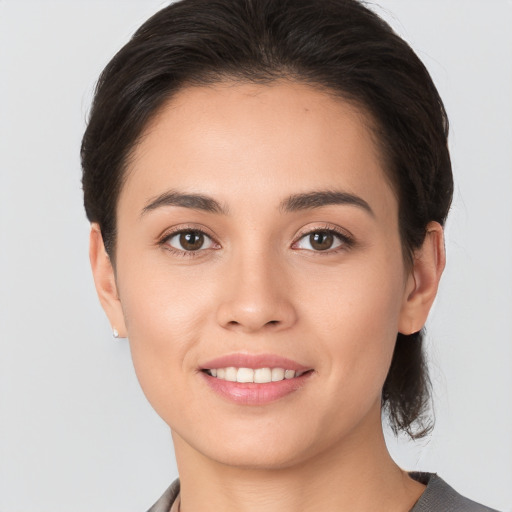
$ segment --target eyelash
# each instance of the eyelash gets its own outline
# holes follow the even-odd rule
[[[322,233],[331,234],[341,242],[340,246],[333,249],[329,249],[322,251],[314,251],[306,249],[297,249],[300,250],[307,250],[317,256],[338,254],[339,252],[348,250],[354,247],[355,243],[353,236],[344,231],[339,228],[330,225],[326,225],[320,228],[317,227],[313,229],[301,233],[295,242],[293,242],[292,247],[307,237],[315,233]]]
[[[194,251],[179,250],[168,244],[169,240],[178,235],[186,233],[193,233],[200,234],[206,237],[211,240],[213,244],[220,246],[214,239],[211,235],[208,234],[205,230],[195,227],[183,227],[167,232],[159,239],[158,244],[159,245],[173,254],[182,257],[186,257],[190,258],[200,256],[205,249],[201,249]]]
[[[317,251],[306,249],[296,249],[299,250],[306,250],[316,255],[330,255],[335,254],[341,251],[350,249],[355,245],[355,241],[353,237],[340,229],[335,227],[326,225],[326,226],[309,230],[300,234],[292,244],[292,247],[307,237],[315,233],[324,233],[331,234],[341,242],[340,246],[333,249],[328,249],[324,251]],[[196,233],[204,236],[211,240],[213,244],[220,246],[211,235],[204,230],[196,227],[181,227],[177,229],[166,233],[159,239],[158,244],[175,255],[182,257],[195,257],[200,256],[202,252],[209,249],[199,249],[195,251],[179,250],[168,244],[169,240],[178,235],[186,233]]]

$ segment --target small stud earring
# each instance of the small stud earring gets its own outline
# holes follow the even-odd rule
[[[116,328],[113,328],[112,333],[113,337],[115,338],[119,338],[119,334]]]

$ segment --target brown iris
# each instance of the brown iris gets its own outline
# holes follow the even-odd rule
[[[188,251],[195,251],[201,249],[204,243],[204,236],[201,232],[195,231],[188,231],[180,234],[179,239],[180,244],[182,248]]]
[[[332,233],[325,231],[316,232],[309,235],[309,240],[312,248],[319,251],[323,251],[328,249],[332,247],[334,241],[334,237]]]

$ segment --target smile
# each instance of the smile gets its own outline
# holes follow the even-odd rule
[[[198,369],[203,381],[215,394],[232,403],[243,405],[262,406],[284,398],[295,393],[307,385],[315,371],[311,366],[274,354],[260,354],[232,353],[210,360],[201,362]]]
[[[223,368],[216,368],[203,370],[209,375],[218,379],[231,382],[246,383],[257,383],[262,384],[297,378],[307,372],[303,371],[296,371],[291,369],[279,368],[255,368],[257,369],[242,367],[238,368],[234,367],[227,367]]]

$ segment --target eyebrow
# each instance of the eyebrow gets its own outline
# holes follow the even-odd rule
[[[341,191],[333,191],[327,190],[325,191],[315,191],[307,193],[293,195],[283,201],[280,206],[280,210],[286,212],[293,212],[319,208],[330,205],[345,205],[354,206],[363,209],[373,217],[376,217],[369,204],[365,200],[358,196],[353,194]]]
[[[227,215],[228,210],[222,206],[219,202],[212,198],[204,195],[192,193],[182,193],[174,190],[170,190],[150,200],[141,211],[141,216],[160,207],[169,206],[175,206],[204,211],[211,213]]]
[[[279,210],[285,213],[289,213],[306,210],[315,209],[331,205],[344,205],[355,206],[364,210],[374,217],[375,215],[369,204],[365,200],[358,196],[347,192],[326,190],[291,195],[280,203]],[[150,200],[141,211],[141,217],[147,213],[158,208],[166,206],[176,206],[218,214],[227,215],[229,210],[213,198],[201,194],[189,193],[184,193],[174,190],[170,190]]]

